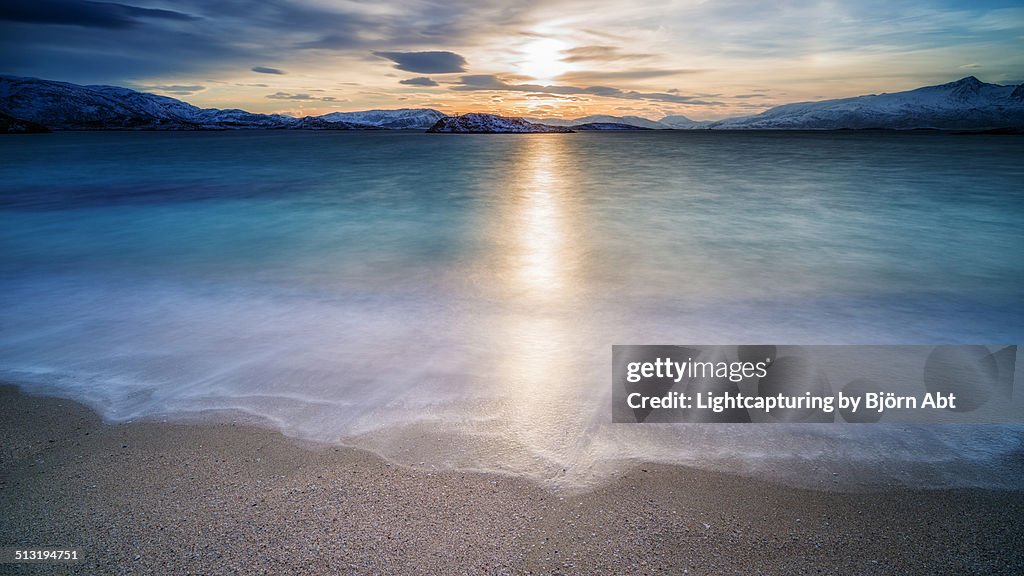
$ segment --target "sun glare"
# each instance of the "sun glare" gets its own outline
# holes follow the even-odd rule
[[[538,39],[526,45],[522,50],[523,59],[519,64],[519,69],[521,73],[542,82],[550,82],[568,70],[568,66],[562,59],[562,52],[566,47],[565,43],[554,39]]]

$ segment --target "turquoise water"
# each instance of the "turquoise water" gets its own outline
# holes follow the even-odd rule
[[[774,427],[612,426],[608,409],[610,345],[654,343],[1019,343],[1024,337],[1024,138],[920,133],[789,133],[665,132],[510,135],[433,135],[417,133],[228,132],[224,133],[64,133],[0,138],[0,379],[85,401],[113,420],[220,413],[252,415],[295,436],[368,447],[399,461],[428,466],[478,468],[573,482],[586,482],[635,459],[678,462],[711,468],[774,474],[912,459],[927,468],[927,483],[988,483],[993,473],[955,465],[1021,450],[1024,435],[1019,428]]]

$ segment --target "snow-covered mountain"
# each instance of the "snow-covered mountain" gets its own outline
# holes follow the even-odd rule
[[[706,122],[696,121],[682,115],[672,115],[664,117],[660,120],[658,122],[665,127],[675,129],[692,129],[702,126]]]
[[[436,110],[425,108],[419,109],[374,110],[355,112],[338,112],[326,114],[318,117],[330,121],[338,121],[361,125],[392,129],[428,129],[446,115]]]
[[[573,132],[570,128],[559,126],[554,126],[530,122],[522,118],[514,117],[504,117],[490,114],[476,113],[470,113],[457,116],[444,117],[440,119],[427,131],[433,133],[532,133],[555,132]]]
[[[340,121],[330,121],[325,119],[324,116],[306,116],[297,119],[288,117],[290,122],[284,128],[298,130],[376,130],[381,128],[370,126]]]
[[[957,130],[980,130],[1024,126],[1024,85],[1015,87],[984,83],[972,76],[954,82],[902,92],[823,101],[788,104],[776,107],[757,115],[727,119],[707,124],[703,127],[713,129],[805,129],[809,130],[882,128],[887,129],[910,129],[923,128]]]
[[[580,131],[622,131],[645,130],[652,130],[652,128],[641,127],[629,124],[601,122],[595,122],[591,123],[587,123],[568,126],[573,130]]]
[[[644,128],[657,129],[666,129],[671,127],[646,118],[635,116],[591,115],[574,119],[552,118],[524,118],[530,122],[539,123],[554,126],[571,126],[587,124],[622,124]]]
[[[285,116],[254,114],[239,110],[202,109],[176,99],[112,86],[82,86],[68,83],[0,75],[0,110],[12,116],[46,126],[52,129],[155,129],[178,130],[232,128],[283,128],[295,120]]]
[[[297,118],[281,115],[253,113],[237,109],[203,109],[173,98],[112,86],[83,86],[69,83],[0,75],[0,111],[10,116],[54,129],[155,130],[284,129],[336,130],[377,129],[378,125],[364,125],[356,122],[330,119],[324,116]]]
[[[469,114],[450,118],[435,109],[374,110],[359,112],[336,112],[317,117],[294,118],[290,116],[258,114],[236,109],[203,109],[173,98],[111,86],[82,86],[69,83],[0,75],[0,113],[7,115],[10,127],[38,125],[51,129],[172,130],[241,129],[309,129],[314,130],[427,129],[437,132],[543,132],[566,131],[576,125],[582,130],[617,130],[632,127],[655,129],[861,129],[868,128],[901,129],[927,128],[959,130],[1024,129],[1024,85],[1014,87],[984,83],[972,76],[954,82],[902,92],[779,106],[757,115],[707,122],[695,121],[684,116],[667,116],[658,121],[636,116],[593,115],[574,119],[546,118],[508,118],[484,114]]]

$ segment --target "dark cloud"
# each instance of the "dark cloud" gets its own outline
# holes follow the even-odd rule
[[[268,67],[260,66],[251,67],[251,71],[264,74],[281,75],[287,74],[286,72],[280,69]]]
[[[189,14],[169,10],[145,8],[116,3],[96,2],[85,2],[70,0],[5,0],[0,6],[0,20],[6,21],[41,24],[53,24],[112,29],[135,27],[140,23],[140,19],[157,19],[183,21],[192,21],[200,18]]]
[[[333,102],[338,100],[336,97],[330,96],[321,97],[317,96],[313,96],[305,93],[293,94],[285,92],[277,92],[266,96],[267,99],[281,100],[315,101]]]
[[[303,42],[296,45],[297,48],[304,49],[343,50],[364,46],[364,42],[359,38],[356,33],[344,35],[336,34],[328,34],[315,41]]]
[[[399,13],[382,15],[372,7],[356,3],[333,5],[296,0],[227,0],[212,2],[205,0],[175,0],[175,11],[139,8],[122,4],[75,2],[68,0],[0,0],[0,69],[8,73],[89,84],[98,83],[126,84],[137,78],[201,74],[235,68],[249,69],[254,61],[288,62],[292,58],[303,58],[299,50],[313,47],[345,49],[372,59],[367,52],[376,49],[400,50],[405,47],[424,45],[425,38],[417,32],[428,10],[433,18],[446,21],[466,7],[446,4],[439,6],[427,5]],[[453,28],[449,42],[476,31]],[[467,22],[483,18],[491,8],[485,3]]]
[[[271,62],[294,74],[291,62],[308,62],[307,49],[336,51],[351,59],[375,60],[372,51],[414,53],[425,50],[443,50],[445,46],[471,44],[490,31],[528,29],[536,23],[532,12],[541,0],[528,0],[512,4],[498,0],[426,0],[402,3],[399,10],[381,10],[378,4],[359,2],[312,2],[308,0],[143,0],[115,0],[111,3],[64,0],[0,0],[0,72],[87,84],[127,84],[141,78],[198,77],[230,70],[249,70],[255,62]],[[465,72],[465,63],[457,57],[447,71]],[[153,8],[130,6],[139,3]],[[171,10],[156,9],[164,4]],[[416,76],[435,74],[423,71]]]
[[[151,85],[147,86],[139,86],[139,89],[146,91],[167,92],[182,95],[188,95],[203,91],[207,87],[200,85]]]
[[[523,92],[541,92],[566,95],[589,95],[623,99],[656,101],[695,105],[720,105],[721,103],[700,100],[693,96],[665,93],[647,93],[604,86],[591,86],[587,87],[569,86],[548,86],[532,84],[511,84],[494,75],[467,75],[459,78],[459,82],[450,89],[458,91],[477,91],[481,90]]]
[[[514,86],[507,83],[495,75],[466,75],[460,77],[458,81],[458,85],[452,88],[454,90],[466,91],[467,90],[514,90]],[[537,86],[535,89],[521,91],[538,92],[544,91],[542,87]],[[528,85],[518,85],[524,87]]]
[[[397,52],[375,51],[374,55],[395,62],[395,68],[405,71],[432,74],[463,72],[467,63],[464,57],[456,53],[445,51],[405,52]]]
[[[405,85],[421,86],[434,87],[439,85],[437,82],[427,77],[415,77],[407,79],[401,80],[400,79],[399,83]]]

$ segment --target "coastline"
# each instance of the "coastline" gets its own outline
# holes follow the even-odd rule
[[[0,390],[0,546],[75,546],[85,557],[77,564],[6,564],[5,573],[169,573],[422,574],[757,573],[922,574],[946,573],[1011,574],[1024,569],[1024,491],[891,489],[886,491],[844,493],[788,488],[759,480],[672,466],[646,465],[626,471],[607,484],[580,494],[561,495],[523,478],[481,473],[417,470],[389,463],[370,453],[348,448],[313,445],[246,424],[132,422],[106,425],[91,409],[70,400],[27,395],[6,384]]]

